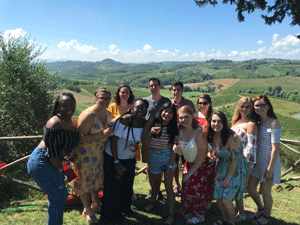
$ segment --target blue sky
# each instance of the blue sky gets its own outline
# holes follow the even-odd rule
[[[143,0],[88,0],[84,1],[30,0],[0,0],[1,9],[0,18],[0,30],[6,38],[9,33],[14,36],[29,36],[42,47],[48,46],[46,52],[42,55],[42,59],[63,60],[100,61],[107,58],[123,62],[148,62],[171,61],[203,61],[211,59],[221,59],[240,60],[267,58],[300,59],[300,40],[293,37],[300,32],[299,26],[290,26],[290,18],[286,18],[283,23],[270,26],[265,24],[260,11],[250,14],[245,14],[245,22],[238,22],[234,6],[219,4],[215,7],[209,5],[203,8],[198,7],[193,0],[153,0],[149,1]]]

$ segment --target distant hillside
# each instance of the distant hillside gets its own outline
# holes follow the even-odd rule
[[[62,78],[74,80],[95,81],[100,81],[107,84],[114,85],[118,85],[122,83],[130,85],[134,87],[147,87],[149,77],[159,77],[163,85],[168,85],[177,80],[186,83],[198,83],[208,81],[214,79],[249,79],[272,78],[289,76],[294,77],[300,77],[300,60],[265,59],[257,60],[256,59],[238,62],[227,60],[217,60],[213,59],[205,62],[175,62],[145,63],[141,64],[131,63],[123,63],[115,61],[111,59],[104,59],[106,60],[96,62],[66,61],[47,63],[49,70],[52,71],[60,70],[60,74]]]

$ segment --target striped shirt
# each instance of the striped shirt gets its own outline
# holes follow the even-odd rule
[[[169,135],[167,132],[167,127],[162,127],[161,129],[161,133],[160,137],[158,134],[152,134],[152,136],[150,138],[150,143],[149,147],[152,149],[159,150],[165,149],[167,146],[168,148],[170,136]]]
[[[63,130],[48,128],[45,127],[43,131],[43,141],[45,142],[46,148],[46,153],[45,155],[50,158],[56,157],[60,157],[71,152],[77,144],[79,139],[79,137],[78,133],[68,130]]]

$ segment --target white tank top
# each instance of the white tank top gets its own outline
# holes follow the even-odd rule
[[[186,161],[193,163],[196,159],[198,155],[198,151],[197,146],[195,140],[195,136],[199,129],[203,129],[202,128],[198,128],[195,133],[191,140],[187,142],[181,141],[180,140],[180,145],[181,151]]]

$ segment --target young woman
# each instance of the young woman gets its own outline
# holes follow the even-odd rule
[[[149,212],[155,207],[157,195],[158,195],[163,173],[164,173],[165,188],[166,188],[168,204],[169,204],[169,214],[165,224],[172,224],[174,221],[173,215],[174,211],[175,197],[173,190],[172,182],[173,178],[175,159],[175,155],[172,150],[173,145],[175,136],[178,134],[177,125],[176,109],[174,105],[170,102],[163,105],[154,120],[149,120],[146,127],[143,135],[147,135],[151,136],[149,146],[149,178],[152,185],[152,195],[150,200],[150,204],[143,211]]]
[[[211,97],[207,94],[203,94],[198,97],[197,104],[199,111],[195,116],[195,117],[198,121],[200,126],[201,126],[205,129],[207,129],[207,122],[212,115],[213,110]],[[213,155],[211,150],[209,150],[208,152],[209,162],[207,163],[212,164],[207,167],[211,169],[212,170],[208,172],[208,180],[210,181],[209,188],[210,192],[207,193],[208,200],[211,199],[208,202],[207,206],[207,210],[209,210],[211,206],[214,199],[214,183],[215,171],[216,161],[214,155]]]
[[[118,87],[113,98],[113,103],[109,104],[108,111],[110,111],[112,120],[119,117],[120,116],[124,113],[126,112],[133,106],[134,96],[130,86],[129,86],[125,84],[122,84],[118,86]],[[138,144],[135,151],[135,155],[136,161],[140,161],[140,149]],[[133,193],[132,194],[132,199],[133,201],[137,200],[137,196]]]
[[[109,111],[111,112],[112,119],[120,116],[124,113],[126,112],[132,107],[134,99],[134,96],[129,86],[124,84],[120,84],[122,85],[119,85],[116,91],[112,101],[114,102],[109,105],[108,110]]]
[[[131,209],[132,196],[136,162],[134,152],[136,146],[140,141],[144,125],[146,121],[145,116],[149,105],[147,101],[142,99],[137,99],[134,104],[132,109],[118,118],[114,125],[114,130],[113,135],[107,143],[104,155],[104,171],[105,175],[101,215],[101,221],[105,223],[117,224],[121,223],[123,216],[132,216],[133,212]]]
[[[250,97],[242,97],[238,102],[234,114],[232,118],[232,130],[236,132],[242,142],[243,153],[247,160],[248,164],[248,177],[250,177],[253,168],[256,161],[256,151],[257,133],[258,127],[257,129],[257,124],[254,118],[253,102]],[[235,217],[235,222],[237,223],[242,222],[246,220],[246,215],[244,209],[243,198],[239,200],[236,199],[236,211],[237,213]]]
[[[242,147],[240,139],[236,136],[234,131],[229,128],[226,116],[223,112],[218,111],[213,113],[211,118],[208,123],[209,123],[207,139],[211,146],[211,147],[218,159],[215,182],[214,197],[217,201],[217,204],[222,214],[222,219],[213,223],[213,225],[221,225],[234,224],[235,208],[232,202],[236,196],[238,200],[244,197],[243,196],[248,178],[248,168],[247,161],[242,152]]]
[[[111,93],[106,87],[100,87],[94,92],[95,100],[95,104],[91,107],[85,110],[79,115],[78,122],[78,131],[80,135],[80,142],[77,151],[77,158],[74,165],[75,171],[77,174],[77,178],[70,183],[73,188],[73,193],[79,195],[84,206],[83,213],[84,219],[89,222],[94,223],[98,221],[94,213],[100,213],[101,208],[98,194],[100,189],[103,188],[104,173],[103,166],[103,153],[105,144],[107,139],[112,133],[112,128],[107,126],[111,119],[111,115],[107,108],[111,99]]]
[[[197,104],[199,111],[195,116],[199,122],[199,125],[203,127],[206,125],[208,120],[211,116],[213,111],[212,108],[212,104],[211,97],[207,94],[203,94],[201,95],[200,95],[197,101]]]
[[[281,133],[282,129],[273,109],[269,99],[266,95],[259,95],[254,100],[254,109],[259,118],[258,119],[258,135],[256,165],[255,163],[254,168],[249,180],[248,191],[258,208],[258,210],[253,217],[255,225],[256,224],[262,225],[271,223],[270,217],[273,201],[271,193],[271,189],[274,184],[279,184],[281,179],[281,167],[279,153]],[[256,189],[260,182],[260,191],[262,195],[264,204],[262,204],[259,194]]]
[[[204,214],[207,210],[207,204],[211,201],[211,197],[209,196],[211,180],[213,170],[207,156],[207,149],[208,145],[205,137],[203,133],[203,128],[199,125],[197,120],[193,116],[193,112],[191,108],[187,106],[183,106],[178,111],[178,116],[180,125],[179,128],[179,144],[173,147],[176,154],[183,155],[186,161],[184,166],[182,182],[181,204],[179,217],[185,217],[187,224],[197,224],[205,221]]]
[[[63,224],[63,209],[68,197],[68,193],[64,183],[64,175],[63,168],[61,164],[61,158],[72,151],[77,144],[78,140],[77,123],[73,116],[75,111],[76,103],[74,96],[70,93],[62,93],[56,98],[51,118],[47,122],[43,134],[43,139],[31,154],[27,164],[28,172],[41,189],[47,194],[49,202],[48,205],[48,214],[47,225],[59,225]]]

